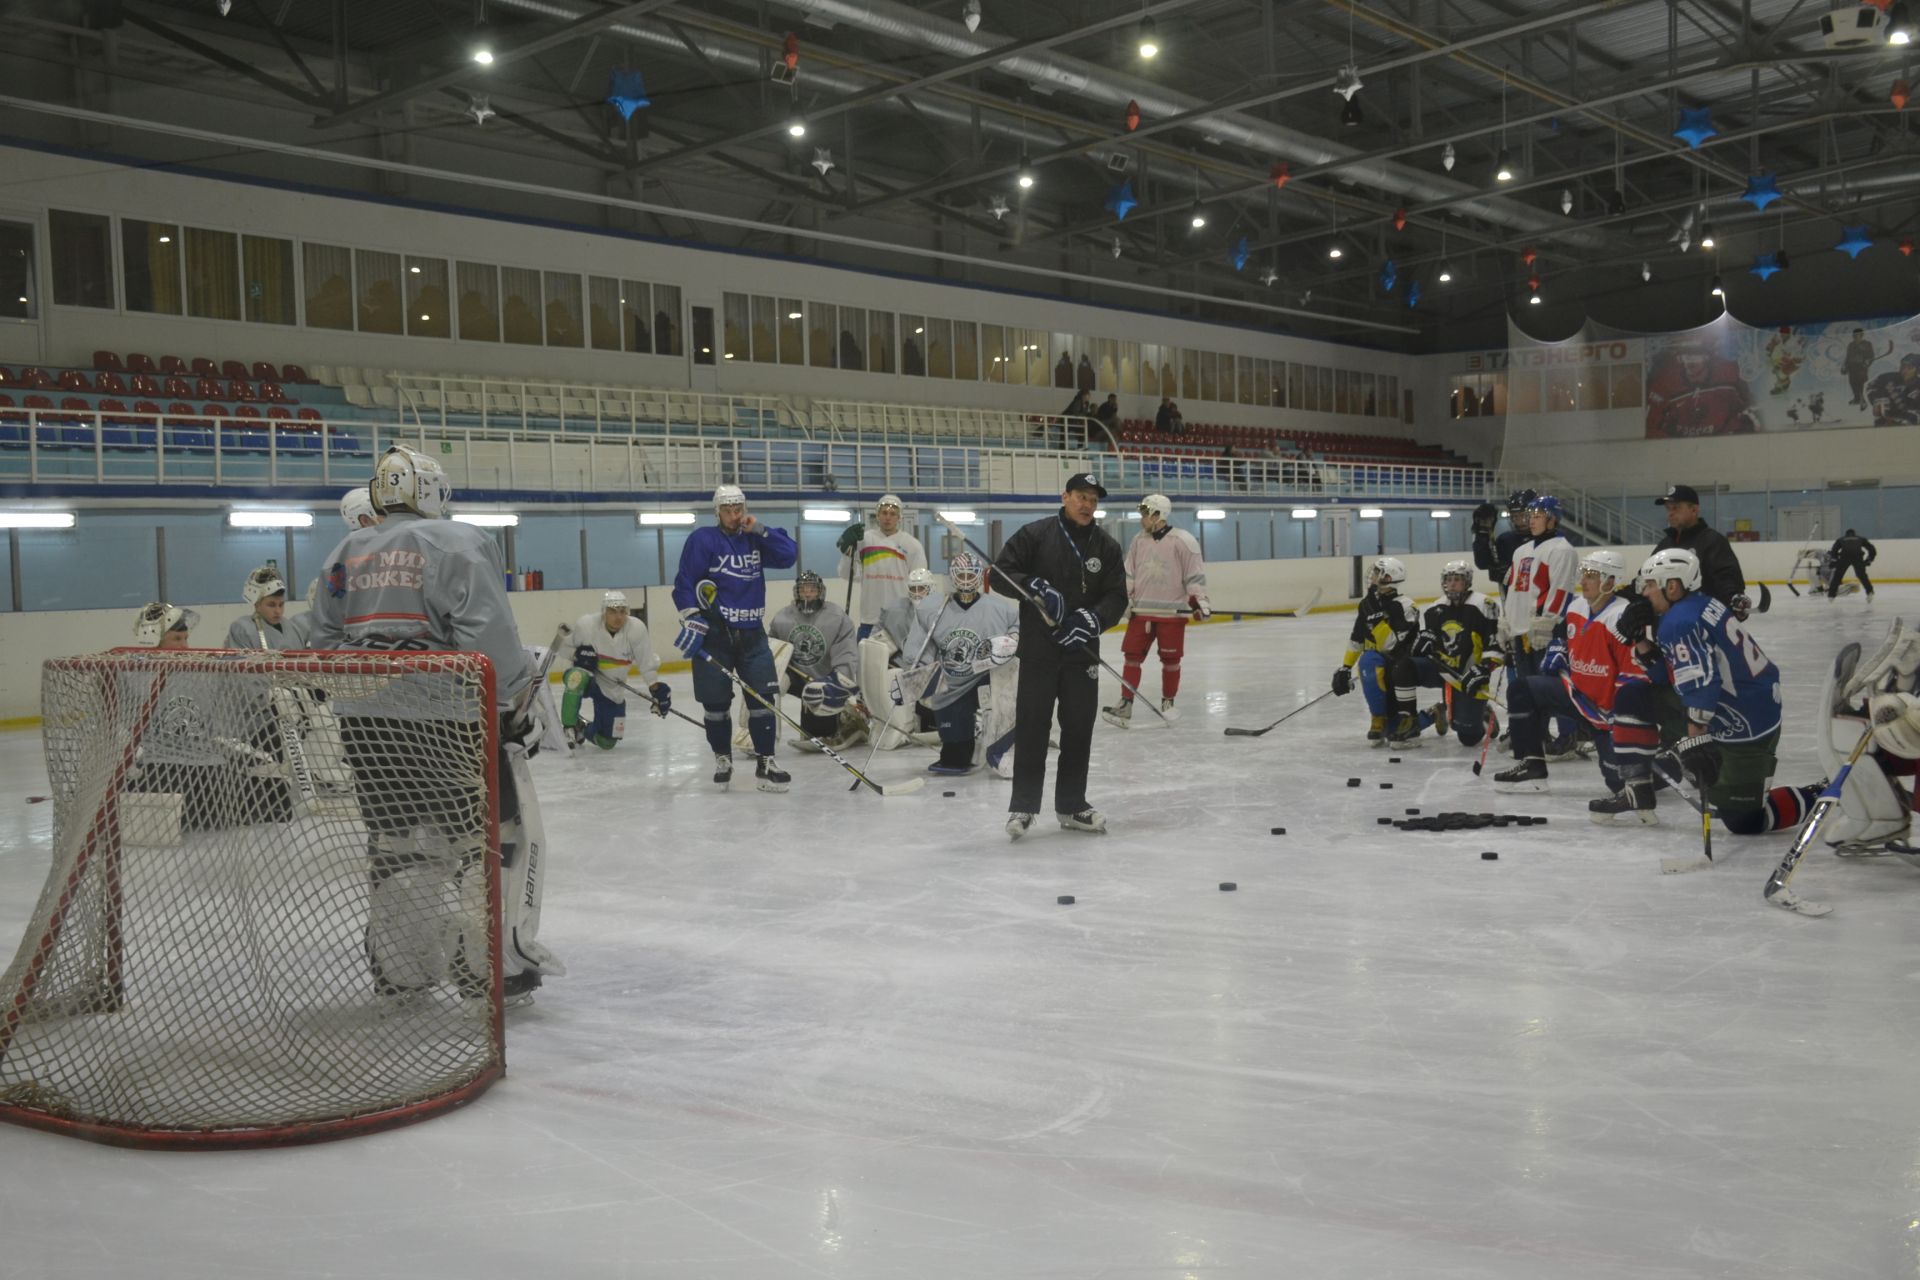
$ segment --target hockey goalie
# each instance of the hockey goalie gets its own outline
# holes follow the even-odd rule
[[[1850,644],[1835,658],[1826,686],[1827,723],[1819,743],[1825,767],[1835,775],[1866,733],[1873,741],[1850,772],[1842,791],[1840,813],[1827,840],[1841,857],[1894,855],[1920,868],[1920,849],[1912,845],[1911,828],[1914,780],[1920,769],[1920,634],[1896,619],[1878,650],[1863,658],[1859,644]]]

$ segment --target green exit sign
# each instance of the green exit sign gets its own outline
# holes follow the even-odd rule
[[[453,450],[452,442],[444,441],[440,443],[440,450],[442,454],[451,454]]]

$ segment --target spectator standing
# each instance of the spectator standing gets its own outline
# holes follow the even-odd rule
[[[1154,425],[1156,433],[1163,434],[1172,434],[1177,416],[1177,412],[1170,397],[1163,397],[1155,416]]]
[[[1724,534],[1712,528],[1701,519],[1699,497],[1694,487],[1671,484],[1665,495],[1655,503],[1665,506],[1669,528],[1655,547],[1655,552],[1677,548],[1692,551],[1699,561],[1702,580],[1700,589],[1744,617],[1746,607],[1744,574],[1737,556]]]

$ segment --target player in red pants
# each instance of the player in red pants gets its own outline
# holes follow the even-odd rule
[[[1103,709],[1103,718],[1116,727],[1129,728],[1133,706],[1133,691],[1140,686],[1144,658],[1157,642],[1161,666],[1161,712],[1170,721],[1178,717],[1175,707],[1188,614],[1199,620],[1210,616],[1204,562],[1198,542],[1191,534],[1170,525],[1171,502],[1164,494],[1149,494],[1140,502],[1141,532],[1128,544],[1125,559],[1131,617],[1122,644],[1125,686],[1116,705]]]

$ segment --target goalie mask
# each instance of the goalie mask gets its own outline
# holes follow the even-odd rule
[[[1403,562],[1398,558],[1389,556],[1376,559],[1370,567],[1368,584],[1384,596],[1395,595],[1406,580],[1406,570]]]
[[[188,632],[199,622],[199,616],[195,611],[163,602],[153,602],[145,606],[137,617],[133,633],[136,643],[149,647],[161,647],[163,639],[170,634],[177,634],[183,646]]]
[[[907,591],[910,599],[916,601],[929,598],[933,583],[933,576],[929,570],[924,568],[917,568],[910,571],[907,581]]]
[[[980,561],[970,553],[963,552],[953,557],[950,562],[948,575],[955,595],[966,602],[978,597],[982,592],[983,567]]]
[[[271,566],[263,566],[251,572],[243,586],[243,600],[250,606],[256,605],[262,600],[278,595],[284,596],[287,589],[277,569]]]
[[[442,515],[453,494],[444,472],[436,460],[408,446],[396,444],[390,447],[378,464],[371,486],[374,505],[382,513],[401,509],[410,510],[425,518],[436,519]]]
[[[1447,562],[1443,568],[1441,583],[1443,595],[1450,603],[1458,605],[1464,602],[1472,591],[1472,568],[1466,560],[1455,559]]]
[[[811,570],[804,570],[796,578],[793,597],[796,610],[803,615],[811,615],[819,612],[825,601],[825,585],[821,575]]]

